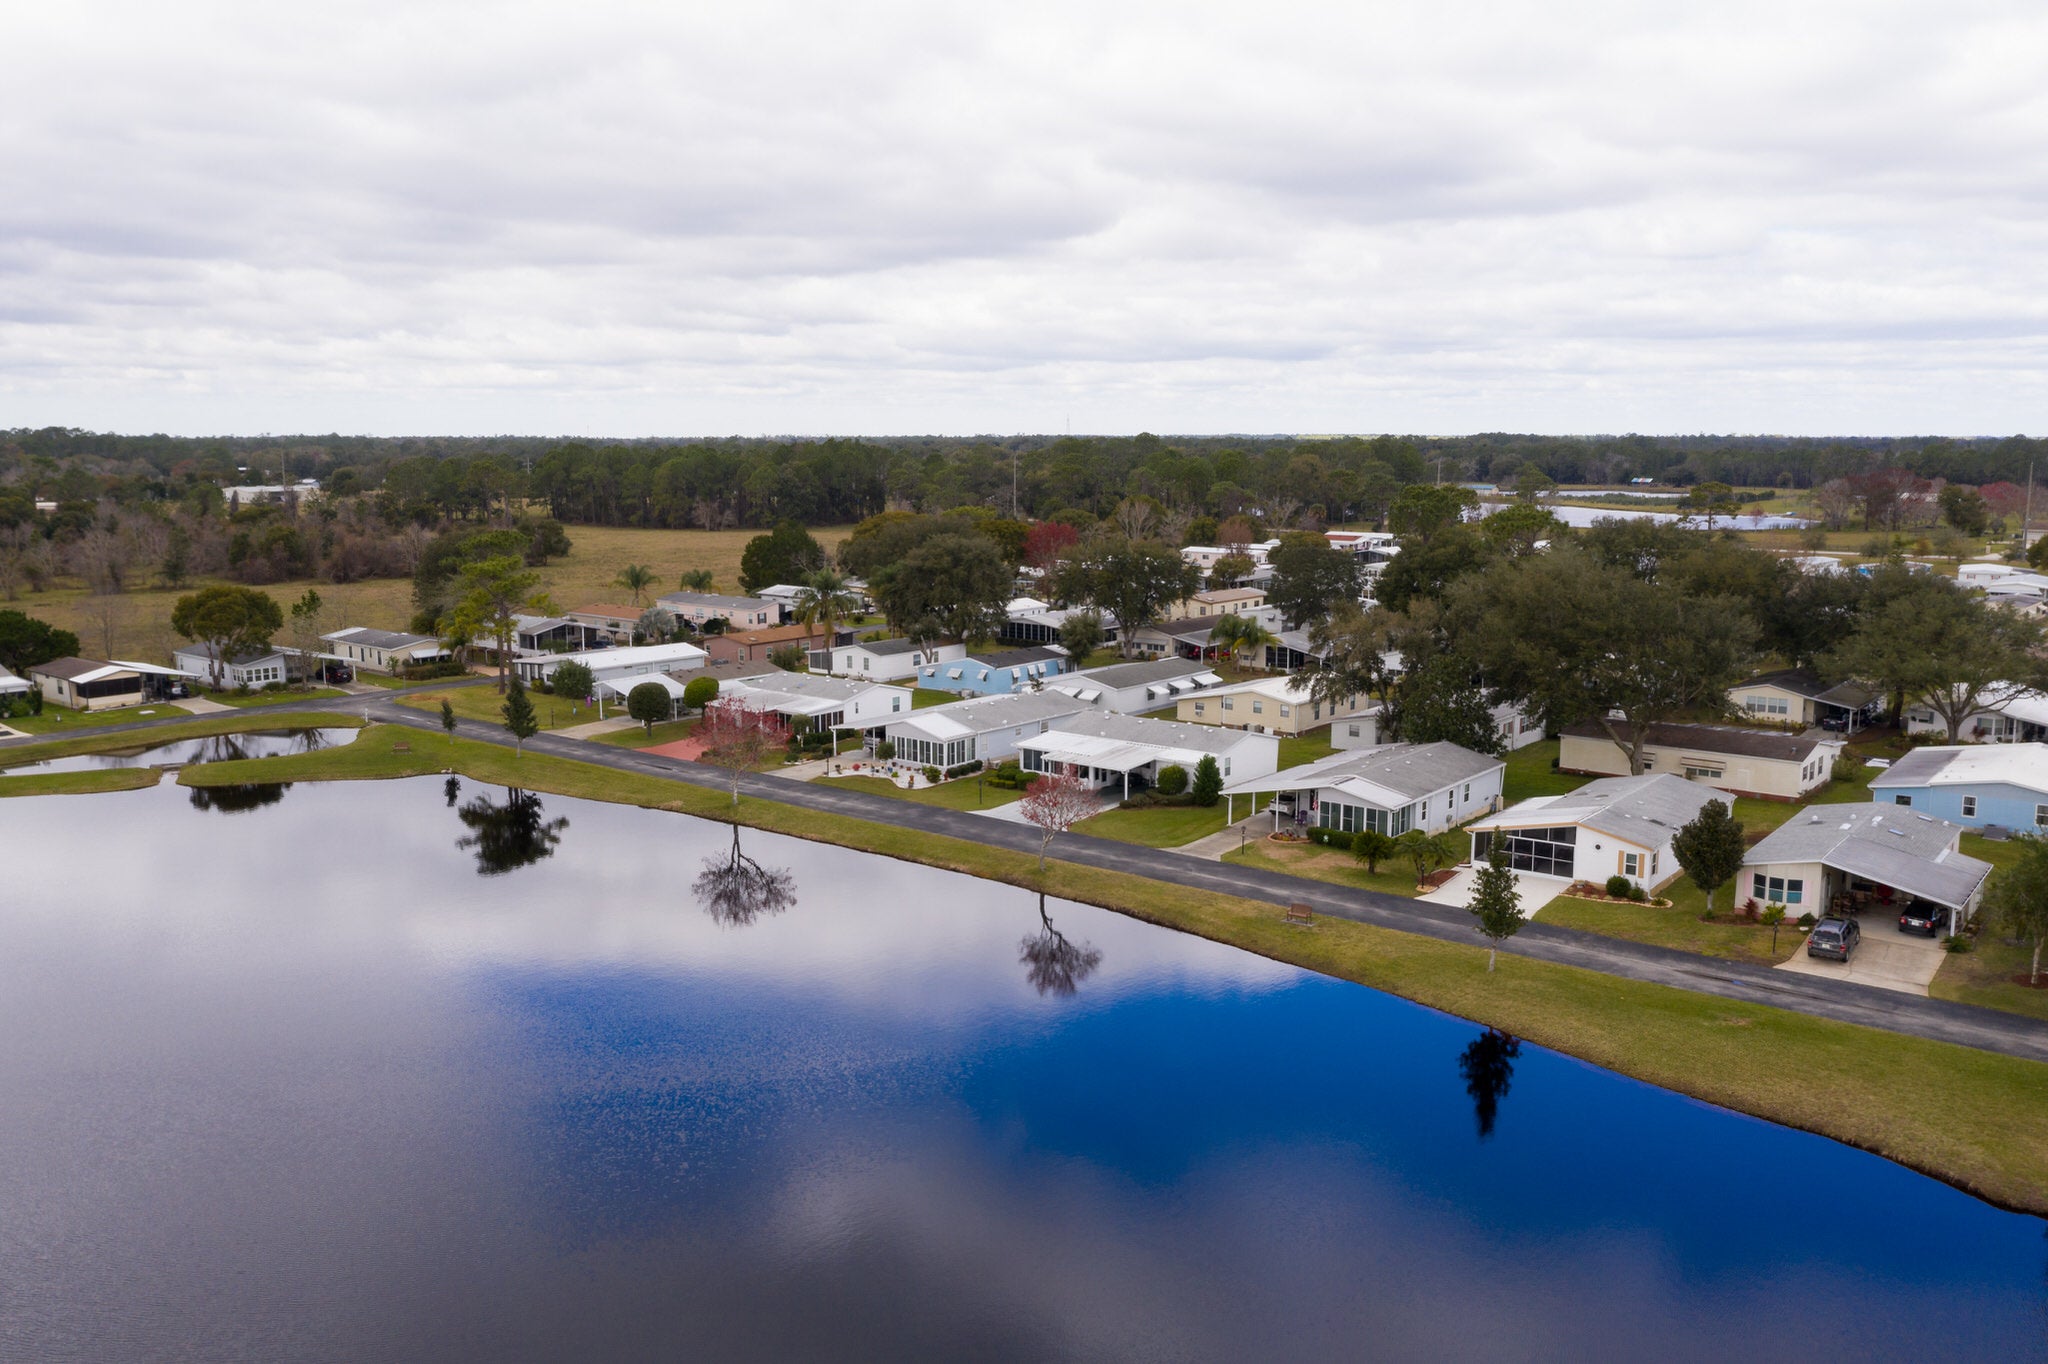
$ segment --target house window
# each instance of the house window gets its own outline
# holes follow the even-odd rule
[[[1652,878],[1657,877],[1659,866],[1659,853],[1653,850],[1650,855],[1649,871]]]
[[[1720,780],[1724,774],[1724,770],[1685,762],[1683,769],[1687,779],[1709,781]]]
[[[900,712],[902,705],[902,697],[891,697],[891,709],[892,713]]]
[[[1894,797],[1896,805],[1910,807],[1912,804],[1912,799],[1909,795],[1903,794],[1898,794]]]
[[[1282,704],[1279,708],[1279,715],[1283,718],[1287,718],[1291,716],[1291,710],[1288,705]]]
[[[1762,873],[1754,873],[1752,879],[1752,897],[1764,903],[1779,903],[1789,907],[1803,903],[1803,880],[1799,878],[1788,878],[1769,876]]]
[[[1470,782],[1464,784],[1463,788],[1462,799],[1465,803],[1471,800]]]
[[[1977,799],[1973,796],[1963,796],[1961,801],[1963,818],[1974,818],[1977,813]]]
[[[2048,827],[2048,804],[2036,804],[2036,827]]]
[[[1221,708],[1226,711],[1234,709],[1233,699],[1228,697],[1223,697],[1220,702]]]
[[[1640,876],[1640,861],[1638,853],[1628,852],[1621,853],[1620,864],[1621,874],[1632,879]]]
[[[1193,708],[1193,713],[1198,716],[1205,714],[1205,703],[1201,701],[1195,701]]]
[[[1429,799],[1425,798],[1420,805],[1420,819],[1423,824],[1427,824],[1429,817]]]
[[[1360,737],[1360,726],[1356,724],[1347,725],[1348,733],[1348,737],[1355,738]]]
[[[1264,714],[1263,701],[1260,699],[1254,699],[1252,703],[1252,709],[1255,714]]]

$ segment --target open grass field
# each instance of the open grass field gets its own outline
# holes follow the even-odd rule
[[[614,584],[619,571],[632,562],[644,565],[656,572],[657,593],[675,591],[682,571],[701,568],[712,571],[720,591],[737,592],[740,557],[746,543],[762,531],[650,530],[570,525],[571,552],[539,569],[544,588],[564,611],[597,602],[630,601],[630,595]],[[48,591],[24,594],[9,606],[77,633],[86,654],[164,663],[179,640],[168,624],[175,600],[204,583],[199,581],[178,590],[151,588],[94,600],[81,583],[60,578]],[[379,579],[343,584],[303,580],[262,587],[283,606],[300,598],[308,587],[318,590],[325,604],[324,625],[330,630],[352,625],[405,630],[412,615],[411,579]],[[813,529],[812,534],[829,550],[845,539],[851,527]]]
[[[1540,911],[1541,922],[1659,946],[1768,965],[1789,959],[1805,941],[1799,929],[1788,922],[1780,928],[1774,951],[1770,929],[1761,925],[1701,922],[1704,895],[1683,880],[1664,892],[1675,902],[1670,909],[1558,897]],[[1716,901],[1725,912],[1730,891],[1724,886]]]
[[[2048,1145],[2038,1138],[2048,1120],[2048,1066],[1505,955],[1497,972],[1487,973],[1483,949],[1328,919],[1307,927],[1285,925],[1278,907],[1055,861],[1040,875],[1030,855],[744,798],[735,811],[722,793],[532,754],[521,758],[494,746],[374,728],[354,745],[311,754],[187,769],[185,784],[389,777],[455,770],[475,780],[720,818],[1017,884],[1098,905],[1421,1002],[1701,1099],[1828,1135],[1889,1157],[2007,1206],[2048,1213]],[[392,752],[392,739],[410,740],[411,752]]]
[[[13,776],[0,775],[0,798],[40,795],[78,794],[137,789],[157,785],[164,770],[154,766],[141,768],[112,768],[75,772],[50,773]]]
[[[504,723],[502,712],[505,697],[491,682],[416,693],[400,698],[398,704],[437,716],[444,698],[453,706],[460,723],[488,725],[503,729]],[[585,723],[598,718],[595,705],[573,705],[563,698],[530,691],[529,696],[542,729],[547,730]]]
[[[204,692],[205,699],[234,708],[244,709],[288,705],[310,700],[329,699],[347,694],[338,688],[317,687],[301,691],[290,690],[237,692],[233,691]]]
[[[1417,884],[1411,863],[1395,858],[1381,860],[1377,872],[1371,873],[1350,852],[1308,842],[1279,843],[1254,836],[1242,850],[1225,853],[1224,862],[1309,878],[1349,887],[1410,898],[1417,894]]]

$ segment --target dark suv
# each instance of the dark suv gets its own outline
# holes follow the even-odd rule
[[[1914,900],[1899,914],[1898,925],[1900,932],[1920,934],[1930,938],[1937,937],[1949,924],[1950,912],[1946,907],[1935,905],[1925,901]]]
[[[1847,962],[1860,941],[1860,928],[1856,921],[1829,917],[1817,922],[1808,938],[1807,951],[1810,957],[1823,957]]]

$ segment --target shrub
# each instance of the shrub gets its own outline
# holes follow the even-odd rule
[[[1607,878],[1605,885],[1606,892],[1610,897],[1619,898],[1628,898],[1633,887],[1631,883],[1627,877],[1618,874]]]
[[[1637,903],[1646,903],[1649,898],[1648,892],[1640,885],[1630,884],[1627,894],[1630,900]]]
[[[1317,827],[1309,829],[1309,837],[1311,842],[1340,850],[1349,851],[1353,846],[1355,837],[1354,833]]]
[[[685,686],[683,701],[687,708],[700,711],[716,699],[719,693],[719,680],[714,677],[700,676],[690,680]]]
[[[1205,807],[1213,806],[1220,797],[1222,786],[1220,769],[1213,755],[1204,755],[1198,765],[1193,779],[1192,794],[1194,804]]]
[[[945,778],[950,780],[967,775],[971,775],[982,769],[983,765],[980,760],[973,760],[946,769],[944,773]]]
[[[1189,779],[1186,769],[1177,765],[1169,765],[1159,771],[1156,785],[1159,792],[1164,795],[1179,795],[1186,791]]]
[[[884,740],[877,744],[875,751],[876,758],[880,761],[891,761],[895,756],[895,747],[892,741]]]
[[[1817,922],[1817,917],[1810,911],[1801,914],[1796,922],[1803,929],[1811,929]]]
[[[942,774],[940,768],[930,765],[926,765],[921,770],[928,783],[936,784],[941,780]]]
[[[1949,954],[1963,954],[1972,950],[1972,943],[1968,938],[1958,935],[1952,935],[1944,940],[1943,947]]]
[[[1836,782],[1853,782],[1855,778],[1856,759],[1846,752],[1837,756],[1832,765],[1831,779]]]
[[[405,665],[399,671],[399,677],[409,681],[423,681],[451,677],[459,677],[468,675],[468,669],[464,664],[452,658],[433,662]]]

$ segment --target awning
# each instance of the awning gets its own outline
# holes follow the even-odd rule
[[[674,700],[680,700],[685,692],[685,684],[663,673],[650,673],[609,680],[602,680],[597,683],[597,689],[624,700],[636,686],[653,683],[661,687]]]
[[[1964,908],[1992,870],[1990,864],[1963,854],[1945,851],[1934,859],[1917,856],[1901,848],[1892,848],[1860,838],[1846,840],[1821,860],[1830,867],[1956,909]]]

